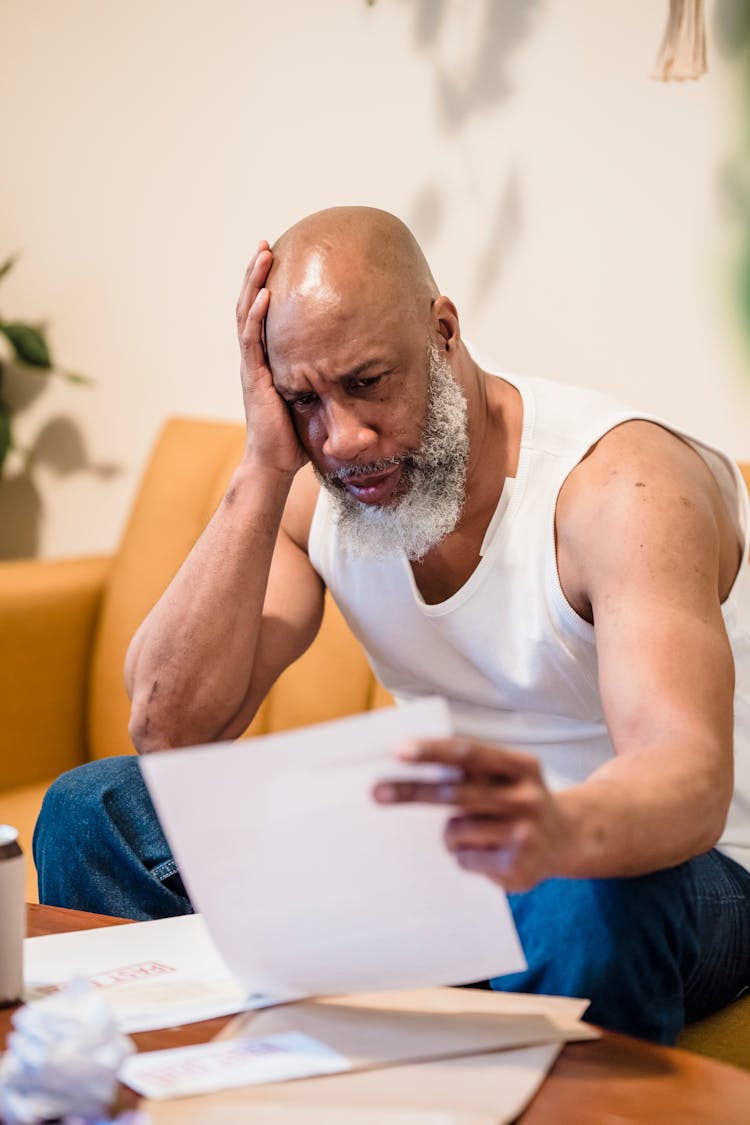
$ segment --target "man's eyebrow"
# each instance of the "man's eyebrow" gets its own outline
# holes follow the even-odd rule
[[[373,367],[380,367],[391,370],[391,364],[387,361],[381,358],[372,358],[357,365],[338,377],[342,380],[355,378],[362,374]]]
[[[381,368],[383,374],[390,373],[394,368],[394,363],[382,357],[373,357],[358,364],[354,367],[335,377],[335,382],[343,382],[356,378],[373,368]],[[276,388],[278,392],[291,398],[308,395],[311,390],[296,390],[292,387],[277,385]]]

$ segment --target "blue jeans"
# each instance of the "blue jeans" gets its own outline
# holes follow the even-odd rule
[[[525,972],[496,978],[488,984],[495,989],[592,998],[586,1018],[597,1024],[662,1043],[673,1043],[684,1023],[718,1010],[750,985],[750,873],[714,850],[679,866],[639,878],[599,880],[548,880],[528,892],[508,896],[529,966]],[[35,832],[34,853],[39,876],[40,902],[141,920],[190,913],[192,909],[151,803],[135,756],[92,762],[63,775],[48,791]]]

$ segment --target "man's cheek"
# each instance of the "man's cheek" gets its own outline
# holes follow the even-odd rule
[[[318,432],[320,428],[310,419],[290,408],[290,416],[300,443],[308,456],[315,463],[320,459],[320,448],[325,436]]]

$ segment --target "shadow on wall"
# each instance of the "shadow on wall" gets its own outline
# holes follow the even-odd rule
[[[717,0],[714,10],[712,40],[717,54],[727,63],[734,75],[735,95],[735,139],[727,156],[720,165],[717,178],[717,196],[720,212],[727,227],[732,257],[730,263],[733,312],[739,322],[746,348],[750,351],[750,6],[746,0]]]
[[[458,134],[472,115],[493,110],[512,97],[514,86],[512,75],[512,58],[531,35],[542,0],[527,0],[522,4],[489,0],[457,14],[457,8],[449,10],[446,0],[401,0],[414,8],[413,38],[416,50],[430,54],[433,62],[436,110],[440,124],[446,132]],[[511,248],[517,240],[522,226],[521,187],[517,170],[512,168],[495,192],[496,201],[491,216],[479,216],[482,228],[481,250],[477,259],[472,298],[475,307],[481,305],[499,282]],[[445,189],[435,180],[420,187],[411,205],[407,219],[419,240],[427,247],[437,238],[449,208]],[[467,202],[474,206],[481,195],[480,171],[476,169],[467,144],[463,166],[466,183]]]
[[[44,513],[40,491],[34,478],[39,467],[43,466],[60,478],[83,472],[106,480],[122,470],[115,463],[95,462],[88,456],[81,431],[75,422],[67,416],[58,415],[45,422],[30,445],[16,445],[0,479],[0,559],[32,557],[38,554],[41,524]],[[46,385],[45,381],[33,372],[20,372],[10,364],[3,367],[3,392],[15,418],[40,396]]]
[[[435,57],[435,86],[440,123],[449,131],[457,131],[470,115],[481,109],[491,109],[511,95],[513,87],[510,71],[511,56],[530,34],[535,16],[542,0],[525,0],[523,4],[510,0],[485,0],[481,5],[461,11],[460,37],[456,33],[459,28],[451,26],[446,0],[401,0],[414,6],[414,43],[417,50],[428,50]]]

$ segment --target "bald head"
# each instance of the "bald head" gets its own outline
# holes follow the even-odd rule
[[[378,209],[366,207],[336,207],[317,212],[301,220],[282,235],[272,248],[274,262],[267,283],[276,305],[283,301],[294,301],[301,315],[322,305],[329,313],[334,307],[344,310],[353,302],[372,301],[397,305],[402,316],[424,315],[439,292],[424,255],[408,227],[394,215]],[[273,330],[273,316],[271,312],[269,328]]]

